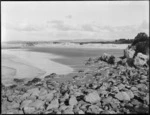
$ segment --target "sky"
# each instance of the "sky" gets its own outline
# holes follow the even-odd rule
[[[24,1],[18,2],[16,1],[12,2],[8,2],[1,1],[1,40],[4,41],[22,40],[23,41],[36,41],[40,40],[40,41],[63,40],[86,39],[107,40],[113,40],[123,38],[129,39],[133,39],[139,32],[146,32],[149,36],[149,1],[52,1],[34,1],[30,2]]]

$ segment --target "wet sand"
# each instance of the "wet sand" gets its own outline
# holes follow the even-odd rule
[[[84,68],[84,63],[88,58],[93,57],[97,57],[103,55],[103,53],[106,53],[114,55],[117,57],[119,57],[123,55],[123,50],[121,49],[108,49],[92,48],[70,48],[62,47],[64,48],[60,47],[30,47],[26,48],[28,51],[41,52],[48,53],[56,55],[61,56],[61,58],[54,58],[50,60],[52,60],[59,63],[71,66],[73,68],[78,70],[78,68]]]
[[[84,63],[89,57],[93,57],[100,56],[104,53],[107,53],[112,54],[118,57],[122,55],[123,53],[124,52],[120,49],[96,49],[85,48],[87,49],[75,48],[56,48],[48,47],[27,47],[23,49],[3,49],[2,52],[2,81],[4,82],[12,81],[13,78],[26,78],[30,79],[36,77],[40,77],[42,78],[52,73],[55,73],[60,75],[65,74],[71,73],[77,71],[78,71],[79,68],[84,68]]]
[[[2,82],[5,84],[9,82],[9,83],[15,78],[21,78],[30,79],[36,77],[41,77],[41,78],[45,76],[46,75],[53,73],[62,74],[66,74],[72,72],[73,70],[72,68],[65,65],[54,62],[49,59],[54,58],[59,58],[58,56],[50,54],[35,52],[31,52],[23,50],[3,50],[2,53]]]

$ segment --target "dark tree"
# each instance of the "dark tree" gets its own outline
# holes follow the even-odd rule
[[[146,33],[142,32],[140,33],[138,33],[138,34],[135,38],[132,44],[133,45],[134,45],[140,42],[148,41],[149,39],[148,40],[148,35]]]

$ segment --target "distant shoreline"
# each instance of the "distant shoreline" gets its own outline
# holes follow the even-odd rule
[[[76,43],[62,43],[64,42],[60,43],[42,43],[38,42],[40,43],[36,42],[35,43],[29,42],[29,43],[27,42],[23,43],[25,42],[21,43],[23,42],[19,43],[21,42],[17,43],[5,43],[3,44],[2,42],[2,49],[16,49],[21,48],[36,47],[51,47],[66,48],[83,48],[84,50],[84,48],[88,49],[86,48],[95,49],[95,48],[102,49],[125,49],[129,44],[125,43],[127,44],[121,44],[115,43],[117,44],[111,43],[85,43],[87,44],[83,43],[84,44]]]

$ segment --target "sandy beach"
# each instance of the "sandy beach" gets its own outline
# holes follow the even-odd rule
[[[41,78],[52,73],[62,74],[66,74],[72,72],[73,70],[72,68],[62,64],[60,64],[56,62],[51,61],[50,59],[59,58],[61,57],[59,56],[53,55],[51,54],[35,52],[29,52],[25,50],[8,49],[6,50],[2,50],[2,81],[6,84],[11,83],[11,81],[15,78],[26,78],[31,79],[35,77],[41,77]]]

